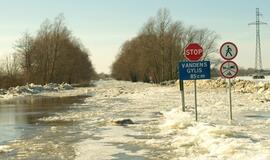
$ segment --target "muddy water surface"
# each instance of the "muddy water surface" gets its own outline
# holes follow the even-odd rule
[[[71,120],[40,121],[40,119],[55,115],[57,113],[66,112],[76,110],[76,106],[81,103],[87,97],[75,97],[55,98],[39,96],[28,96],[30,97],[20,98],[0,102],[0,143],[2,147],[0,151],[0,159],[43,159],[67,159],[74,159],[74,152],[71,144],[81,138],[77,133],[78,131],[76,122]],[[79,136],[74,136],[75,134]]]

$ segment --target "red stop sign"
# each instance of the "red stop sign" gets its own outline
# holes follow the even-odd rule
[[[185,58],[189,61],[198,61],[202,58],[203,54],[203,48],[197,43],[192,43],[188,44],[185,48],[185,50],[184,54]]]

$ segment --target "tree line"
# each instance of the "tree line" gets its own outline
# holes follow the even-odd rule
[[[177,79],[178,77],[178,62],[183,60],[184,47],[191,42],[195,42],[201,44],[204,49],[204,59],[208,59],[210,58],[209,54],[216,51],[216,41],[218,37],[214,32],[207,29],[199,29],[192,26],[185,27],[180,21],[173,21],[167,9],[160,9],[155,17],[150,18],[143,26],[137,36],[125,42],[122,46],[119,53],[111,67],[112,75],[115,79],[121,80],[150,82],[158,83],[163,81]]]
[[[78,39],[72,35],[71,31],[66,27],[63,15],[59,15],[52,21],[47,19],[41,24],[40,28],[35,36],[32,36],[27,32],[16,42],[14,48],[15,52],[4,65],[4,73],[2,72],[0,80],[5,81],[8,86],[1,86],[6,87],[28,83],[42,84],[54,82],[55,83],[81,83],[86,82],[96,77],[97,75],[89,57],[89,52]]]

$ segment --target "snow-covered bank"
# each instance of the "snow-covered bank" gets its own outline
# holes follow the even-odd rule
[[[257,160],[266,160],[270,159],[270,142],[269,135],[265,134],[261,134],[253,130],[255,128],[251,126],[243,126],[236,123],[230,124],[218,124],[206,122],[194,122],[193,115],[190,114],[192,113],[182,112],[178,109],[174,109],[164,113],[165,120],[160,126],[163,135],[171,137],[169,144],[174,147],[173,151],[177,155],[175,159],[190,159],[225,160],[229,159],[232,160],[250,160],[248,159]],[[265,126],[270,124],[270,120],[265,122]]]
[[[89,87],[80,88],[80,87],[75,88],[71,86],[72,85],[66,83],[60,84],[51,83],[43,85],[36,85],[31,83],[24,86],[22,86],[12,87],[7,90],[1,89],[0,92],[0,100],[6,100],[14,98],[27,96],[32,95],[39,95],[55,97],[65,97],[72,96],[85,95],[90,94],[90,92],[91,88]]]
[[[253,77],[251,76],[237,76],[236,79],[244,80],[256,82],[264,82],[269,83],[270,79],[270,76],[265,76],[265,78],[263,79],[253,79]]]
[[[266,81],[255,81],[238,79],[234,79],[231,81],[232,87],[232,89],[237,92],[246,93],[262,93],[270,95],[270,80]],[[228,84],[228,80],[219,78],[215,80],[199,80],[197,83],[198,87],[201,88],[205,89],[209,89],[226,88],[227,84]],[[193,81],[185,81],[185,85],[189,87],[192,86],[193,86]],[[175,84],[178,85],[178,82]]]

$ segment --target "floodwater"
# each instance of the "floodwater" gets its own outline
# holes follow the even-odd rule
[[[85,97],[74,97],[56,98],[40,96],[27,96],[29,97],[19,98],[11,100],[3,101],[0,104],[0,144],[5,147],[0,148],[4,151],[0,151],[0,159],[65,159],[72,159],[74,156],[74,152],[71,145],[73,141],[77,141],[81,138],[72,135],[79,131],[76,128],[76,122],[71,121],[59,120],[47,122],[39,119],[53,116],[57,113],[67,112],[76,109],[72,106],[82,103]]]
[[[39,159],[54,160],[99,160],[103,159],[124,160],[179,160],[199,159],[220,160],[231,159],[236,160],[241,159],[270,160],[270,139],[269,130],[270,118],[269,101],[256,100],[257,94],[235,94],[234,109],[234,120],[232,124],[228,123],[227,97],[223,96],[226,94],[216,90],[200,91],[199,96],[204,98],[198,101],[199,122],[194,122],[193,93],[188,91],[186,95],[187,112],[181,112],[180,97],[176,87],[163,87],[147,84],[112,81],[108,81],[99,84],[95,89],[95,94],[90,97],[68,97],[64,98],[30,97],[3,102],[0,105],[0,126],[1,132],[0,159],[25,159],[35,160]],[[131,119],[135,124],[121,126],[115,125],[114,121],[120,119]]]

